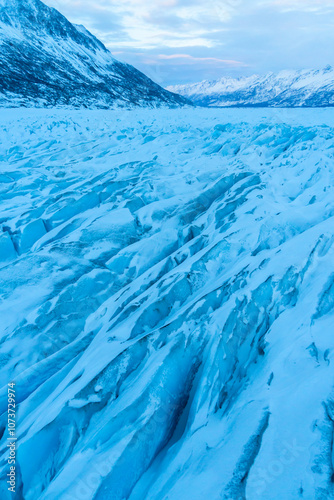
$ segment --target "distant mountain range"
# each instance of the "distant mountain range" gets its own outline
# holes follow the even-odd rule
[[[190,104],[187,100],[162,88],[132,66],[120,62],[114,58],[104,45],[82,26],[73,25],[56,10],[47,6],[38,0],[0,0],[0,106],[18,106],[57,107],[66,106],[96,108],[143,106],[155,107],[166,106],[177,106]]]
[[[236,78],[224,78],[214,81],[203,81],[199,83],[184,85],[178,85],[167,87],[169,91],[175,92],[191,100],[195,104],[207,107],[321,107],[334,106],[334,71],[332,67],[328,66],[321,70],[283,71],[276,74],[270,73],[264,76],[253,75],[255,76]]]

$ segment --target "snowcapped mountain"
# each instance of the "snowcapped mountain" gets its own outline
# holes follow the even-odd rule
[[[209,107],[213,106],[224,107],[244,106],[249,107],[319,107],[334,106],[334,69],[329,66],[322,70],[282,71],[277,74],[271,73],[264,76],[253,75],[249,77],[233,78],[224,78],[214,81],[205,81],[198,83],[186,85],[178,85],[167,87],[170,91],[178,93],[190,99],[197,105]]]
[[[1,110],[0,135],[0,284],[0,500],[254,500],[328,500],[334,498],[333,467],[334,373],[334,118],[331,110],[220,110],[198,109],[110,111],[22,109]],[[16,383],[16,497],[8,489],[8,382]]]
[[[177,106],[187,104],[186,100],[163,89],[133,67],[116,60],[102,43],[98,40],[83,27],[73,25],[56,10],[45,5],[39,0],[0,0],[0,106],[72,106],[79,107],[108,108],[116,106]]]

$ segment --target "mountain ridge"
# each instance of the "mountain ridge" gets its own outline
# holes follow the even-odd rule
[[[191,84],[168,86],[168,90],[179,93],[192,100],[195,104],[206,107],[319,107],[334,106],[334,69],[330,66],[326,66],[323,70],[304,70],[294,71],[284,70],[278,73],[271,72],[264,75],[255,75],[237,78],[227,77],[212,81],[205,80],[197,83]]]
[[[20,106],[39,107],[69,106],[74,107],[103,108],[145,106],[153,107],[168,106],[181,106],[191,104],[184,98],[176,95],[162,88],[132,66],[118,61],[102,43],[84,27],[74,25],[55,9],[47,6],[39,0],[0,0],[0,107]]]

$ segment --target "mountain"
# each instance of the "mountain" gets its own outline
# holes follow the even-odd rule
[[[189,104],[185,99],[162,88],[132,66],[117,61],[101,42],[97,39],[82,26],[75,26],[56,10],[45,5],[39,0],[0,0],[0,106],[67,106],[97,108],[140,106],[158,107],[163,105],[174,106]]]
[[[329,66],[321,70],[282,71],[277,74],[271,73],[264,76],[253,75],[249,77],[231,78],[224,78],[214,81],[203,81],[199,83],[184,85],[178,85],[167,87],[170,91],[178,93],[190,99],[197,105],[208,107],[297,107],[319,107],[334,106],[334,69]]]
[[[332,110],[225,110],[200,109],[115,111],[102,113],[91,110],[2,110],[0,125],[0,340],[0,499],[5,500],[327,500],[334,499],[333,463],[334,395],[334,234],[334,119]],[[9,491],[8,386],[15,382],[16,422],[16,496]]]

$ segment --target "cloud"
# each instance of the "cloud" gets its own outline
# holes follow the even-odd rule
[[[154,48],[163,46],[170,47],[180,47],[199,46],[212,47],[218,43],[214,38],[214,33],[221,28],[221,24],[227,24],[232,17],[237,0],[213,0],[208,4],[202,0],[157,0],[153,3],[147,0],[102,0],[97,3],[90,0],[46,0],[47,4],[55,7],[62,12],[74,22],[87,25],[88,29],[93,30],[105,40],[108,35],[108,45],[112,44],[114,48],[123,47],[126,38],[130,47]],[[118,33],[124,33],[125,37],[119,38]]]
[[[326,14],[334,12],[334,4],[333,0],[262,0],[259,5],[271,6],[275,8],[281,12],[300,12],[298,13],[306,12],[312,14]]]
[[[73,22],[83,25],[104,42],[114,55],[120,55],[123,60],[134,65],[162,84],[183,83],[205,79],[212,79],[228,75],[238,76],[244,74],[261,73],[283,69],[315,68],[334,63],[334,55],[331,49],[334,42],[334,0],[210,0],[144,0],[50,0],[43,0],[49,5],[55,7]]]
[[[224,66],[243,67],[247,66],[246,64],[239,61],[223,59],[212,57],[195,57],[188,54],[172,54],[168,55],[164,54],[159,54],[158,59],[162,60],[181,59],[184,64],[185,60],[191,63],[203,62],[206,63],[223,64]]]

